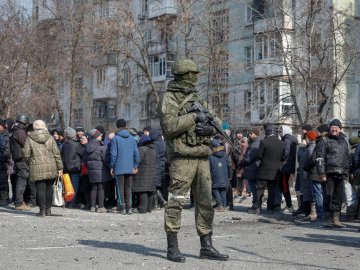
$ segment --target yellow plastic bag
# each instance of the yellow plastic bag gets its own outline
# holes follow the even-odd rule
[[[69,202],[74,198],[75,194],[74,189],[72,184],[71,179],[69,174],[65,174],[63,175],[64,189],[64,198],[66,202]]]

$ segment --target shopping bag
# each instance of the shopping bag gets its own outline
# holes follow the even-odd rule
[[[54,183],[53,188],[53,194],[52,205],[55,206],[62,206],[65,204],[63,192],[63,185],[62,180],[60,174],[57,179]]]
[[[63,175],[64,191],[64,198],[66,202],[70,202],[73,198],[75,195],[74,189],[72,184],[71,179],[69,174],[65,174]]]
[[[346,203],[348,207],[354,206],[358,204],[358,199],[356,194],[355,191],[351,185],[348,181],[345,181],[345,193]]]

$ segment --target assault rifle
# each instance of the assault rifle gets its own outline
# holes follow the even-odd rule
[[[214,117],[210,113],[199,101],[195,101],[193,105],[188,109],[187,110],[188,113],[195,112],[200,112],[204,113],[207,117],[208,120],[205,122],[203,123],[212,126],[219,134],[223,136],[230,145],[231,146],[233,150],[237,152],[237,154],[241,155],[241,154],[240,150],[236,148],[231,139],[226,133],[224,129],[215,121]]]

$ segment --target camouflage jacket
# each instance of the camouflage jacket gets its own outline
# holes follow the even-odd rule
[[[204,158],[209,157],[212,153],[210,146],[210,137],[196,135],[195,130],[195,113],[187,113],[186,108],[190,106],[193,102],[198,101],[204,104],[203,99],[196,92],[194,88],[181,87],[182,85],[173,81],[171,81],[166,92],[162,98],[159,108],[160,123],[163,131],[163,134],[167,144],[167,150],[170,158],[179,156],[182,157],[191,157]]]

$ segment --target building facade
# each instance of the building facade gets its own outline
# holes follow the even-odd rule
[[[198,89],[224,122],[229,123],[232,128],[245,127],[267,123],[287,123],[298,126],[305,122],[315,124],[328,121],[335,117],[341,119],[349,130],[360,128],[358,104],[360,100],[357,61],[359,57],[356,50],[359,40],[349,33],[357,33],[358,27],[359,4],[354,0],[338,1],[319,1],[253,0],[200,0],[196,1],[152,0],[113,1],[97,0],[88,2],[85,15],[88,29],[83,31],[81,41],[91,46],[77,46],[79,59],[85,59],[82,65],[76,65],[76,58],[66,67],[77,72],[66,72],[56,83],[66,124],[83,125],[88,129],[102,123],[109,131],[115,128],[116,119],[125,118],[130,126],[139,129],[149,125],[158,127],[157,104],[172,77],[171,70],[172,63],[178,59],[191,58],[198,63],[201,73]],[[33,1],[33,15],[37,26],[52,25],[65,19],[64,1],[49,0],[45,1]],[[305,29],[309,21],[313,23],[310,32]],[[66,1],[75,8],[78,1]],[[79,12],[85,8],[78,6]]]

